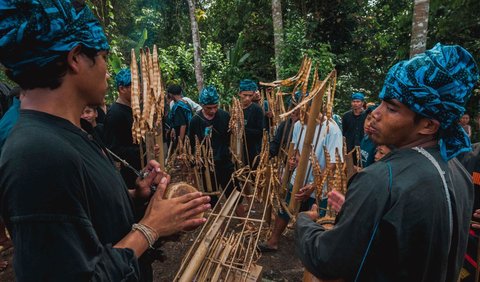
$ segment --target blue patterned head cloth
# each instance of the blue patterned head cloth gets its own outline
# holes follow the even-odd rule
[[[240,81],[240,85],[239,86],[240,92],[243,91],[257,91],[258,89],[258,88],[257,84],[253,81],[249,79],[245,79]]]
[[[463,152],[470,151],[470,140],[463,129],[457,122],[465,111],[465,105],[471,95],[472,90],[479,77],[478,68],[471,54],[460,46],[445,46],[438,43],[435,47],[406,61],[401,61],[391,68],[387,76],[379,97],[383,100],[395,99],[408,107],[414,112],[424,117],[436,120],[440,123],[439,138],[440,151],[443,158],[448,160]]]
[[[359,100],[364,101],[365,99],[365,97],[363,93],[359,92],[356,92],[351,95],[351,99],[352,101],[355,100]]]
[[[115,79],[116,87],[118,90],[118,87],[123,86],[127,86],[131,85],[131,72],[129,68],[126,68],[122,69],[117,73]]]
[[[106,37],[100,24],[83,0],[0,0],[0,62],[15,75],[23,72],[32,66],[42,67],[60,57],[63,53],[68,52],[78,45],[100,51],[109,49]]]
[[[204,87],[201,92],[199,99],[200,104],[205,105],[211,105],[218,104],[219,102],[219,97],[218,93],[216,89],[213,85],[209,85],[211,86]]]

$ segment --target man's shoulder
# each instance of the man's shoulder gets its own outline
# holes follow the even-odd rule
[[[345,118],[349,117],[353,115],[353,111],[351,110],[349,110],[345,112],[342,116],[344,118]]]
[[[230,113],[224,110],[219,108],[217,112],[218,116],[222,118],[230,118]]]
[[[67,131],[48,124],[38,122],[32,123],[25,123],[20,120],[16,127],[12,130],[11,134],[5,143],[5,145],[2,149],[2,157],[11,157],[16,159],[20,158],[33,160],[40,161],[39,165],[46,163],[44,162],[55,161],[64,158],[71,154],[77,155],[71,144],[65,135],[71,133]]]
[[[116,120],[120,118],[128,117],[132,116],[132,111],[131,107],[115,102],[110,107],[107,112],[105,116],[105,123],[108,123],[108,121]]]

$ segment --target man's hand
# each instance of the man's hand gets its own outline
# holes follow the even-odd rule
[[[316,221],[317,220],[319,216],[318,207],[316,204],[313,204],[311,209],[309,210],[311,211],[302,212],[307,215],[314,221]]]
[[[299,192],[294,195],[296,201],[303,201],[309,199],[310,196],[313,192],[315,188],[316,187],[312,184],[307,184],[307,185],[300,189],[299,188]]]
[[[144,171],[149,173],[143,178],[137,177],[135,191],[131,194],[133,198],[138,199],[147,199],[151,195],[151,191],[150,186],[157,186],[161,179],[168,175],[160,169],[160,164],[154,160],[150,160],[144,170]]]
[[[333,210],[337,212],[339,212],[345,201],[345,196],[341,193],[335,190],[334,190],[328,193],[328,204],[330,204]]]
[[[480,209],[478,209],[474,211],[473,217],[478,220],[476,221],[479,222],[480,222]],[[480,223],[476,224],[478,223],[472,223],[472,228],[476,229],[480,229]]]
[[[168,176],[162,178],[157,188],[157,190],[150,201],[144,216],[140,222],[154,229],[158,234],[161,237],[167,236],[183,230],[190,230],[195,228],[206,222],[206,218],[195,218],[201,213],[205,212],[211,207],[209,203],[211,197],[203,196],[201,192],[190,193],[173,199],[163,199],[166,188],[170,180],[170,176]]]

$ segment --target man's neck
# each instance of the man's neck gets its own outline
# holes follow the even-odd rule
[[[128,106],[129,107],[131,107],[131,102],[127,100],[120,96],[119,96],[116,101],[117,103]]]
[[[438,140],[432,135],[429,135],[416,140],[414,140],[410,142],[403,145],[399,146],[399,148],[410,148],[419,147],[423,148],[432,147],[436,146],[438,144]]]
[[[67,91],[67,87],[61,87],[53,90],[46,88],[38,88],[31,90],[26,90],[23,99],[22,97],[21,109],[33,110],[43,112],[66,119],[78,127],[80,127],[80,117],[84,108],[87,104],[73,93]]]
[[[360,115],[363,111],[363,108],[358,108],[356,109],[352,109],[353,114],[356,116]]]
[[[203,109],[202,108],[202,113],[205,118],[205,119],[209,120],[213,120],[215,117],[215,115],[207,115]]]

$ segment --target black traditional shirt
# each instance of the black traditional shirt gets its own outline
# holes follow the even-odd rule
[[[445,174],[450,200],[448,202],[442,180],[438,171],[428,159],[413,149],[402,149],[394,151],[357,174],[349,186],[345,202],[337,218],[337,222],[334,228],[328,231],[311,220],[304,213],[298,216],[295,232],[297,253],[307,269],[316,276],[323,279],[333,279],[342,278],[351,282],[357,277],[359,281],[457,281],[465,252],[473,201],[473,192],[471,178],[456,159],[447,163],[441,159],[438,148],[431,148],[427,150],[437,160]],[[449,205],[452,209],[452,236],[450,236]]]
[[[142,280],[138,262],[132,250],[112,247],[130,232],[134,219],[133,205],[124,182],[105,152],[103,147],[93,140],[92,134],[86,132],[64,119],[41,112],[29,110],[22,110],[19,120],[6,143],[0,159],[1,212],[15,247],[14,267],[17,281],[135,281]]]

